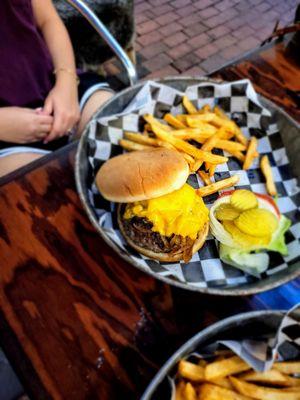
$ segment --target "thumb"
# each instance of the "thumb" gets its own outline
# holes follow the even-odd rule
[[[51,98],[47,98],[45,102],[44,107],[42,110],[42,113],[47,115],[51,115],[53,112],[53,103]]]

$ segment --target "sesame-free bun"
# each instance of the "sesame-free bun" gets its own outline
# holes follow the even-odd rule
[[[182,154],[175,150],[163,148],[157,148],[155,149],[138,151],[127,153],[111,158],[102,165],[97,174],[95,179],[96,185],[104,198],[110,201],[121,203],[126,203],[151,199],[170,193],[180,188],[186,183],[189,173],[189,167]]]

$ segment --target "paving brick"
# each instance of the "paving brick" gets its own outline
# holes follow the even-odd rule
[[[234,2],[230,0],[222,0],[222,1],[216,4],[215,7],[220,11],[224,11],[233,6],[234,6]]]
[[[190,0],[174,0],[176,1],[172,1],[171,4],[174,8],[181,8],[186,7],[186,6],[191,4],[193,2]]]
[[[150,59],[158,54],[165,52],[169,49],[168,46],[164,43],[160,41],[158,42],[142,48],[140,51],[140,52],[146,59]]]
[[[171,0],[150,0],[148,1],[152,4],[151,5],[155,6],[159,6],[169,2]],[[142,0],[144,1],[146,0]]]
[[[199,22],[199,16],[196,14],[192,14],[180,20],[180,24],[185,27],[189,27]]]
[[[155,31],[150,34],[146,34],[141,36],[137,38],[138,43],[142,46],[146,46],[156,42],[162,39],[162,34],[157,31]]]
[[[249,36],[253,36],[255,32],[256,31],[248,26],[243,26],[237,30],[232,32],[232,35],[238,39],[243,39]]]
[[[151,4],[147,2],[142,2],[144,3],[140,3],[135,6],[135,13],[139,14],[140,13],[144,11],[148,10],[152,8]]]
[[[208,58],[200,64],[200,67],[205,71],[208,73],[209,73],[223,66],[226,62],[226,60],[220,54],[216,54]]]
[[[142,23],[137,26],[137,33],[140,35],[144,35],[142,34],[148,33],[159,28],[161,26],[154,21],[150,20]]]
[[[173,35],[165,39],[164,38],[164,43],[171,47],[175,46],[187,40],[188,37],[183,33],[182,32],[178,32]]]
[[[221,51],[220,55],[226,60],[229,61],[238,57],[242,52],[242,51],[236,44],[231,46],[230,46]]]
[[[228,27],[224,26],[219,26],[219,27],[212,29],[208,31],[207,32],[208,35],[214,39],[216,39],[229,33],[230,31],[230,29]]]
[[[182,57],[186,54],[192,51],[192,48],[186,43],[181,43],[181,44],[172,48],[172,49],[167,52],[168,56],[169,56],[174,60],[178,59]]]
[[[147,79],[164,78],[162,77],[176,76],[178,75],[178,71],[173,67],[169,65],[168,66],[154,72],[146,76]]]
[[[174,9],[171,5],[167,4],[165,4],[158,7],[152,7],[152,11],[154,15],[158,17],[168,12],[174,11]]]
[[[144,63],[143,65],[149,70],[152,72],[153,72],[169,65],[172,61],[172,60],[170,57],[163,53],[162,53],[158,55],[145,62]]]
[[[204,59],[204,60],[212,55],[213,55],[219,51],[218,47],[213,44],[214,43],[210,43],[196,50],[195,53],[200,59]]]
[[[255,38],[251,37],[250,37],[243,40],[237,42],[238,47],[245,51],[250,51],[248,50],[253,49],[258,46],[259,42],[259,40]]]
[[[271,9],[271,4],[267,3],[268,2],[264,2],[260,4],[256,7],[256,10],[259,12],[264,12]]]
[[[142,23],[149,20],[148,19],[143,13],[136,15],[135,18],[135,22],[137,26]]]
[[[218,14],[219,14],[219,10],[218,10],[214,7],[209,7],[200,11],[199,10],[198,16],[199,14],[200,18],[206,19]]]
[[[195,2],[194,5],[197,9],[201,10],[206,8],[214,4],[214,1],[212,0],[199,0]]]
[[[235,30],[242,26],[243,26],[248,22],[245,19],[245,17],[243,17],[239,15],[239,16],[233,19],[226,22],[226,27],[230,29],[231,30]]]
[[[172,22],[173,22],[179,18],[179,14],[178,16],[174,11],[167,13],[157,18],[156,17],[155,23],[156,21],[159,25],[164,26],[169,23]]]
[[[182,72],[188,69],[197,64],[200,64],[200,58],[196,54],[191,52],[191,53],[186,54],[185,56],[173,62],[172,65],[178,70]]]
[[[185,71],[184,70],[184,75],[187,76],[197,77],[205,75],[205,71],[198,66],[195,66],[191,68]]]
[[[176,32],[180,31],[182,28],[179,23],[174,23],[172,22],[165,26],[160,28],[159,31],[163,36],[164,37],[170,36]]]
[[[221,37],[212,43],[219,49],[222,50],[227,47],[233,45],[237,40],[236,38],[231,35],[226,35]]]
[[[191,15],[192,13],[196,13],[198,11],[197,8],[193,7],[195,6],[191,4],[192,5],[189,5],[180,9],[178,9],[176,10],[176,14],[177,14],[181,17],[185,17]]]
[[[211,41],[210,37],[205,33],[203,33],[189,40],[189,44],[192,48],[197,49],[202,46],[206,45],[207,44]]]
[[[198,35],[198,34],[202,33],[207,30],[207,28],[202,21],[197,22],[199,23],[193,24],[192,26],[183,29],[183,33],[184,33],[190,37],[193,38],[193,37]]]

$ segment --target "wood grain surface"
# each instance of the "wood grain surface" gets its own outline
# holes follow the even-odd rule
[[[265,294],[248,298],[222,298],[191,293],[165,285],[129,265],[115,254],[103,241],[89,222],[76,191],[74,175],[74,159],[76,143],[40,160],[2,180],[0,188],[0,245],[1,263],[0,286],[0,342],[32,399],[66,399],[71,400],[92,399],[138,399],[157,370],[179,345],[202,328],[230,315],[253,309],[274,308],[290,308],[292,299],[299,293],[299,280]],[[241,65],[229,68],[218,75],[227,79],[248,76],[246,72],[259,71],[260,61],[251,68],[245,60]],[[274,99],[299,116],[290,98],[282,99],[275,90]],[[283,74],[275,81],[273,73],[270,82],[278,88],[278,82],[283,80],[282,88],[288,87]],[[268,91],[264,82],[262,91]],[[265,55],[260,55],[259,60],[264,59]],[[288,90],[294,90],[292,84]]]

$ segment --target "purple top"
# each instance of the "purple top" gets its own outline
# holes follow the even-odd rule
[[[53,84],[53,67],[50,55],[45,42],[35,23],[32,9],[31,0],[0,0],[0,106],[5,106],[36,107],[42,105]]]

